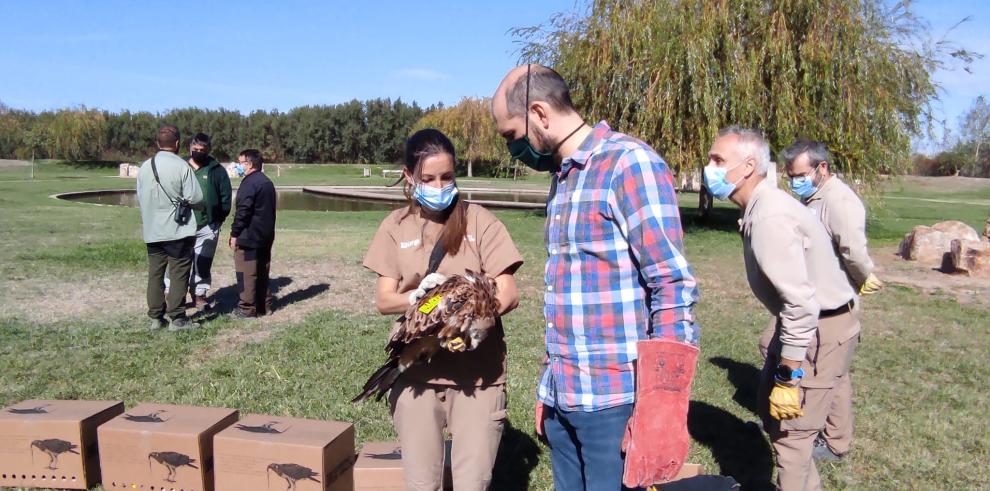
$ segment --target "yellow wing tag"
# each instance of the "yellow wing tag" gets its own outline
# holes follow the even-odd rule
[[[442,299],[442,295],[436,295],[428,300],[428,301],[419,307],[419,311],[424,314],[428,314],[432,312],[439,304]]]

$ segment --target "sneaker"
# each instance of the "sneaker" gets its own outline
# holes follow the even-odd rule
[[[148,326],[149,330],[153,331],[158,330],[164,328],[168,325],[167,321],[161,317],[156,318],[152,318]]]
[[[172,319],[168,327],[168,330],[173,332],[178,331],[194,329],[199,328],[200,324],[189,319],[185,317],[179,317],[181,318]]]
[[[236,320],[254,318],[258,317],[256,315],[248,313],[239,308],[235,308],[229,315],[230,318]]]
[[[835,454],[828,446],[825,440],[820,436],[814,441],[812,456],[815,461],[830,461],[834,462],[842,460],[842,455]]]

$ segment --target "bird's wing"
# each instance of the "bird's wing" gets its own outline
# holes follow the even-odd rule
[[[430,291],[406,312],[404,320],[393,335],[392,340],[407,344],[416,339],[426,336],[437,336],[443,328],[446,319],[463,305],[465,295],[472,284],[460,276],[455,275],[450,277],[442,284]]]

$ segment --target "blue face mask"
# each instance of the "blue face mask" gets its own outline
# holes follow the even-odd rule
[[[704,177],[705,185],[709,192],[716,198],[720,200],[726,200],[736,188],[737,183],[729,183],[726,179],[727,172],[742,164],[738,164],[730,168],[722,168],[711,165],[706,166],[704,170]]]
[[[792,177],[790,183],[793,192],[802,199],[808,199],[817,192],[818,187],[814,185],[813,178],[809,176],[799,176],[797,177]]]
[[[244,177],[246,170],[243,165],[239,163],[235,163],[233,167],[234,170],[238,177]]]
[[[450,207],[458,193],[456,185],[453,182],[442,188],[438,188],[422,183],[416,185],[413,195],[419,204],[425,208],[435,212],[443,211]]]

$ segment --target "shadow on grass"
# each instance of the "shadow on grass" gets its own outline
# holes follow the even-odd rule
[[[756,403],[759,384],[760,373],[760,369],[750,364],[736,361],[725,357],[714,357],[709,360],[713,365],[726,370],[728,380],[735,388],[735,392],[732,399],[755,415],[756,412]]]
[[[771,447],[757,426],[746,422],[725,410],[701,401],[690,401],[688,418],[688,429],[693,440],[709,448],[719,468],[719,474],[735,478],[745,490],[757,490],[774,489],[771,483],[772,463]]]
[[[325,283],[312,285],[302,290],[296,290],[282,297],[276,295],[293,282],[293,278],[281,276],[269,279],[269,289],[274,297],[273,306],[275,310],[286,307],[294,303],[300,302],[316,296],[329,289],[329,285]],[[239,301],[239,293],[236,283],[217,290],[214,295],[215,306],[210,313],[212,318],[230,313],[236,308]]]
[[[491,489],[506,490],[525,490],[529,488],[529,477],[531,472],[537,466],[539,461],[540,447],[534,438],[530,435],[513,427],[507,419],[492,474]]]
[[[710,210],[708,217],[704,218],[698,216],[698,209],[695,207],[679,207],[682,223],[685,233],[707,230],[712,231],[734,232],[738,234],[739,230],[738,220],[742,214],[738,208],[721,207],[715,207]]]

